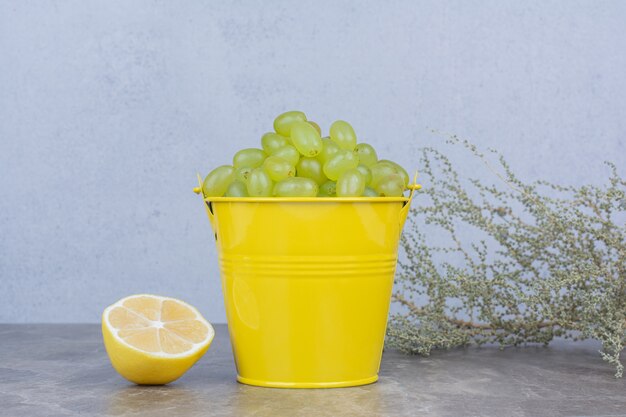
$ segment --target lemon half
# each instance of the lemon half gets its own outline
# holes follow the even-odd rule
[[[202,357],[212,342],[215,333],[213,328],[194,307],[177,299],[153,295],[140,294],[124,298],[104,310],[102,318],[102,329],[105,347],[111,362],[116,371],[128,380],[138,384],[157,385],[169,383],[179,378]]]

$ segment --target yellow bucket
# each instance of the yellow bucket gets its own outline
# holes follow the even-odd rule
[[[396,264],[398,243],[414,192],[420,185],[414,184],[408,198],[243,198],[211,197],[205,199],[206,209],[216,237],[227,320],[239,382],[255,386],[290,388],[325,388],[355,386],[377,381]]]

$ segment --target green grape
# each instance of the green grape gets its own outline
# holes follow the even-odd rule
[[[236,175],[236,180],[243,182],[244,184],[246,183],[248,179],[250,174],[254,168],[246,167],[237,170]]]
[[[274,195],[281,197],[315,197],[318,192],[318,185],[312,179],[299,177],[294,177],[285,179],[277,183],[274,187]]]
[[[361,143],[356,145],[355,152],[359,157],[360,163],[368,167],[370,167],[375,164],[378,160],[377,154],[374,148],[370,145],[366,143]]]
[[[287,137],[291,136],[291,129],[293,123],[299,121],[306,122],[307,120],[306,116],[303,112],[297,111],[288,111],[278,116],[274,121],[274,127],[275,131],[279,134]]]
[[[312,121],[308,120],[310,121],[306,121],[310,124],[315,128],[320,136],[321,136],[322,132],[320,127],[316,122]]]
[[[336,190],[337,197],[356,197],[361,196],[364,191],[366,185],[364,176],[358,169],[354,168],[343,172],[337,181]]]
[[[290,145],[286,145],[278,149],[273,152],[272,155],[283,159],[289,162],[291,165],[296,166],[300,158],[300,154],[294,146]]]
[[[269,197],[273,195],[284,197],[346,197],[403,196],[410,180],[407,172],[398,164],[389,160],[379,160],[376,151],[370,144],[364,143],[357,144],[357,137],[351,125],[347,121],[337,120],[331,125],[329,135],[321,139],[321,128],[316,122],[307,120],[306,115],[299,111],[290,111],[279,115],[274,121],[274,132],[265,133],[261,139],[262,149],[254,148],[241,149],[233,157],[233,165],[223,165],[210,172],[203,181],[202,189],[205,197]]]
[[[358,164],[357,168],[362,175],[363,175],[365,180],[365,184],[370,184],[372,179],[372,174],[370,169],[366,166],[362,164]]]
[[[300,153],[305,156],[312,157],[318,155],[322,149],[322,143],[320,135],[313,126],[306,122],[301,121],[297,121],[292,124],[291,131],[291,139],[293,144]]]
[[[339,150],[336,154],[331,157],[323,166],[323,171],[328,178],[332,180],[337,180],[342,173],[350,169],[356,168],[359,163],[359,159],[353,152],[345,150]]]
[[[248,148],[239,151],[234,155],[233,160],[233,164],[235,168],[242,168],[246,167],[255,168],[261,166],[264,160],[267,156],[263,150],[255,148]]]
[[[260,168],[255,168],[250,174],[247,183],[247,190],[249,195],[253,197],[267,197],[271,196],[273,187],[273,183],[271,179],[261,166]]]
[[[232,181],[235,179],[236,175],[234,167],[228,165],[224,165],[216,168],[207,175],[203,183],[202,189],[205,197],[219,197],[223,196]]]
[[[357,141],[356,135],[351,125],[345,121],[339,120],[333,123],[330,128],[330,136],[333,141],[342,149],[352,151],[355,149]]]
[[[285,137],[273,132],[268,132],[262,136],[261,143],[262,141],[262,147],[266,154],[271,155],[280,148],[289,144],[289,140]]]
[[[306,177],[312,179],[319,185],[325,183],[328,179],[324,173],[321,162],[317,158],[309,157],[304,157],[300,159],[300,160],[297,166],[296,165],[297,176],[302,177]]]
[[[381,179],[392,174],[397,174],[394,168],[386,164],[377,163],[370,167],[372,178],[369,184],[370,188],[376,189],[376,186]]]
[[[295,167],[285,160],[276,156],[271,156],[266,158],[263,164],[263,168],[265,171],[273,181],[280,181],[286,179],[287,177],[291,177],[295,176],[296,171]]]
[[[379,196],[377,192],[371,188],[366,186],[362,195],[364,197],[377,197]]]
[[[405,188],[408,184],[410,179],[408,174],[404,168],[400,166],[400,165],[392,161],[388,160],[380,160],[379,163],[382,164],[389,166],[393,168],[395,172],[401,176],[404,182],[404,186]]]
[[[399,197],[403,195],[404,189],[404,182],[402,177],[398,174],[394,173],[386,176],[381,179],[374,188],[378,195],[384,197]]]
[[[335,181],[331,181],[329,180],[320,186],[319,190],[318,197],[335,197],[336,195],[336,183]]]
[[[247,197],[249,196],[246,185],[243,182],[236,180],[230,184],[225,194],[226,197]]]
[[[339,146],[328,137],[321,138],[323,144],[322,149],[317,157],[323,165],[335,154],[340,150]]]

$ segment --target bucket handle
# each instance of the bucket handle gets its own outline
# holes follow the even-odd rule
[[[212,204],[210,201],[205,200],[205,208],[210,222],[213,230],[215,233],[215,221]],[[202,190],[203,180],[199,173],[197,173],[197,175],[199,186],[194,188],[193,191],[197,194],[201,194]],[[217,237],[216,235],[216,239],[217,241]]]
[[[408,200],[401,209],[400,214],[399,222],[400,228],[401,232],[409,212],[411,204],[415,191],[421,190],[422,186],[416,182],[417,180],[418,173],[416,170],[412,183],[407,185],[407,187],[410,191],[409,195]]]

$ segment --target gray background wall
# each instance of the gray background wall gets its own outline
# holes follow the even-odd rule
[[[607,173],[600,161],[612,158],[624,173],[624,134],[626,130],[626,1],[391,1],[337,2],[333,0],[297,2],[143,1],[0,1],[0,322],[95,322],[105,306],[130,293],[149,292],[180,297],[198,306],[210,321],[224,321],[215,247],[199,198],[191,192],[196,174],[228,161],[237,149],[256,144],[276,114],[295,107],[327,127],[336,117],[351,121],[361,138],[376,144],[384,155],[415,168],[418,147],[441,144],[441,137],[428,133],[431,127],[467,137],[483,147],[497,146],[526,180],[544,177],[562,183],[597,182]]]

